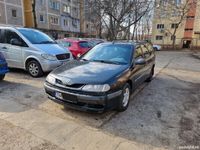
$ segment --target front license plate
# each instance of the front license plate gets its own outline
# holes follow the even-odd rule
[[[55,95],[55,97],[62,100],[63,98],[62,93],[58,92],[56,92]]]

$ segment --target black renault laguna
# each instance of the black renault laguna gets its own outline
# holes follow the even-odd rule
[[[64,65],[56,69],[47,76],[44,86],[47,94],[50,99],[56,102],[62,103],[69,107],[80,110],[100,112],[110,109],[115,109],[119,111],[123,111],[126,110],[129,104],[130,96],[131,92],[135,90],[142,82],[147,81],[151,81],[154,73],[155,59],[155,54],[152,45],[149,43],[142,42],[138,43],[131,43],[114,42],[110,43],[103,43],[95,47],[86,53],[77,60],[75,60],[68,62]]]

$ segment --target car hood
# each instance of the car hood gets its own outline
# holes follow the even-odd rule
[[[54,70],[51,74],[54,77],[63,81],[67,80],[68,82],[70,79],[70,83],[73,84],[103,84],[112,82],[115,78],[115,77],[119,75],[123,72],[128,68],[128,65],[123,65],[109,64],[98,62],[81,61],[77,61],[73,60],[75,61],[71,61],[64,65]]]
[[[65,53],[69,53],[69,50],[66,48],[62,47],[57,44],[33,44],[35,48],[41,50],[45,53],[53,55],[61,54]]]

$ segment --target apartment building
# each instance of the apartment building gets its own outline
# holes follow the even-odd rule
[[[80,0],[80,30],[83,36],[96,37],[98,33],[99,28],[98,23],[100,20],[97,16],[95,11],[96,11],[98,10],[94,10],[94,9],[89,2],[89,0]]]
[[[79,8],[79,4],[78,0],[35,0],[35,5],[33,5],[33,0],[24,0],[24,6],[25,22],[25,26],[28,27],[36,27],[51,35],[55,38],[61,38],[71,36],[78,36],[80,32],[80,21]]]
[[[154,13],[153,25],[152,30],[152,42],[155,44],[161,45],[164,47],[170,47],[173,45],[173,41],[175,41],[175,44],[174,42],[176,48],[195,48],[200,47],[200,1],[198,0],[190,0],[187,2],[189,7],[187,11],[186,10],[186,14],[177,29],[176,27],[177,26],[181,16],[179,12],[181,10],[176,10],[176,6],[178,6],[177,9],[181,5],[185,4],[187,0],[171,0],[172,4],[169,6],[174,6],[174,8],[169,7],[168,2],[170,1],[164,1],[158,0],[154,3],[156,3],[156,7]],[[173,36],[174,31],[176,28],[177,30],[175,36]]]
[[[24,13],[23,0],[0,0],[0,24],[3,25],[22,26],[24,26]]]

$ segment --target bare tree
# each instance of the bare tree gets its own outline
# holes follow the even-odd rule
[[[107,32],[107,36],[109,40],[113,40],[118,38],[119,33],[123,32],[125,34],[119,34],[122,35],[127,35],[126,37],[130,38],[130,31],[131,27],[135,25],[150,9],[150,7],[153,1],[149,0],[90,0],[90,4],[94,7],[92,8],[100,11],[96,11],[96,15],[100,17],[101,19],[102,26],[106,28]]]
[[[33,17],[34,23],[34,27],[37,28],[37,23],[36,10],[36,0],[32,0],[32,7]]]

